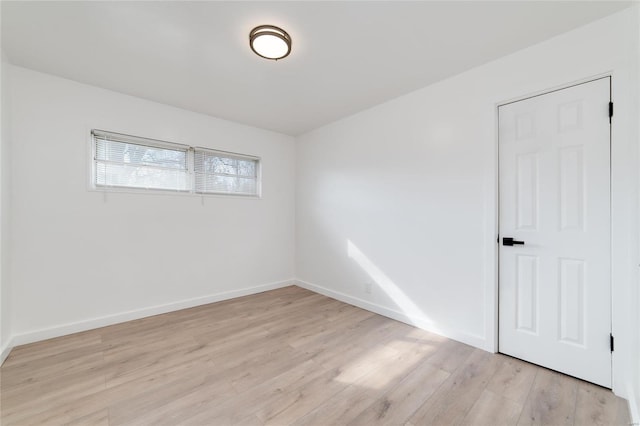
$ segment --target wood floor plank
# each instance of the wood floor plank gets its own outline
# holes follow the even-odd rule
[[[565,425],[574,425],[578,385],[579,381],[559,373],[550,370],[540,369],[537,373],[533,386],[517,425],[535,425],[542,424]]]
[[[613,395],[610,391],[506,356],[486,352],[293,286],[281,289],[127,322],[15,348],[0,369],[0,422],[3,426],[44,425],[236,425],[341,424],[359,425],[492,424],[629,424],[627,402]]]
[[[414,425],[435,424],[458,424],[465,418],[468,411],[472,408],[496,370],[499,363],[499,357],[480,350],[475,349],[459,368],[443,383],[437,394],[427,400],[410,419],[410,423]]]
[[[243,422],[247,415],[252,422],[257,418],[256,414],[265,411],[271,405],[282,406],[281,402],[287,392],[294,391],[315,381],[328,373],[310,360],[295,366],[276,377],[266,378],[264,382],[257,386],[240,393],[237,398],[231,398],[223,402],[213,405],[209,404],[200,407],[196,412],[186,413],[185,417],[179,420],[188,424],[210,424]],[[253,402],[249,405],[247,401]]]
[[[627,401],[617,397],[618,402],[618,406],[615,420],[612,424],[626,426],[631,425],[631,417],[629,407],[629,405]]]
[[[487,390],[497,395],[503,396],[519,404],[523,405],[529,394],[534,382],[538,368],[534,365],[518,359],[507,356],[501,356],[501,362],[495,374],[487,385]]]
[[[338,368],[327,371],[323,374],[305,385],[286,393],[271,403],[261,408],[255,415],[266,424],[277,425],[290,424],[297,419],[302,417],[322,404],[349,385],[337,379],[343,372]]]
[[[109,426],[109,410],[105,408],[98,411],[82,417],[71,421],[67,423],[67,426]]]
[[[63,352],[41,358],[31,360],[27,362],[15,362],[5,368],[3,365],[3,380],[6,386],[12,386],[39,378],[47,377],[59,374],[65,374],[78,368],[83,369],[86,364],[91,362],[97,358],[97,355],[101,355],[102,345],[83,346],[75,350],[71,349]]]
[[[347,314],[348,318],[344,318],[336,324],[325,329],[319,330],[314,333],[307,333],[289,341],[290,346],[302,349],[309,346],[316,347],[324,345],[335,345],[350,344],[354,336],[358,335],[359,331],[376,325],[384,325],[385,321],[381,320],[379,316],[361,309],[357,308]]]
[[[44,380],[35,381],[34,383],[10,388],[3,392],[3,403],[12,409],[19,409],[26,405],[31,405],[36,402],[41,405],[50,400],[58,401],[66,395],[76,395],[81,392],[86,392],[91,389],[97,389],[101,390],[105,388],[105,375],[100,371],[80,371],[71,375],[64,375],[58,376]]]
[[[296,425],[332,425],[345,424],[358,415],[365,408],[373,403],[378,395],[379,390],[387,386],[392,387],[399,382],[412,371],[414,364],[411,359],[404,359],[403,355],[389,348],[382,347],[369,353],[368,358],[361,364],[368,370],[357,379],[349,374],[337,376],[334,380],[347,384],[346,388],[329,399],[325,403],[306,415],[292,422],[286,422]]]
[[[61,385],[62,391],[49,393],[42,393],[36,390],[29,396],[25,399],[21,399],[17,401],[5,398],[3,393],[2,412],[2,425],[19,424],[39,424],[38,422],[31,420],[31,417],[45,416],[57,407],[72,404],[78,399],[78,395],[86,394],[94,394],[103,391],[105,387],[103,378],[93,378],[71,386]]]
[[[619,407],[617,398],[608,390],[593,384],[583,382],[578,384],[577,398],[574,423],[577,425],[585,424],[602,425],[610,424],[611,420],[617,417]]]
[[[168,416],[174,410],[180,410],[175,405],[176,401],[181,402],[185,396],[196,395],[206,401],[217,401],[225,400],[236,394],[231,384],[217,377],[209,376],[199,377],[181,378],[165,386],[157,387],[151,392],[145,392],[117,403],[109,407],[110,419],[109,423],[114,426],[132,424],[154,424],[164,417]]]
[[[469,357],[472,353],[474,349],[473,347],[451,340],[447,340],[438,347],[436,352],[431,356],[429,362],[436,367],[451,373],[455,372]]]
[[[106,387],[105,391],[88,392],[79,396],[76,400],[54,406],[27,410],[27,424],[40,424],[44,425],[63,424],[88,415],[103,407],[109,407],[134,396],[143,393],[153,392],[156,387],[170,386],[174,381],[203,374],[203,369],[207,369],[212,366],[206,362],[210,360],[196,359],[182,363],[178,363],[168,368],[164,368],[111,387]],[[3,414],[3,420],[8,420]]]
[[[374,424],[383,424],[402,425],[406,423],[413,414],[439,387],[451,374],[426,362],[423,362],[397,385],[381,396],[348,423],[353,426],[366,426]]]
[[[48,368],[43,368],[31,370],[27,367],[16,371],[15,370],[2,373],[2,377],[6,399],[17,393],[26,392],[37,387],[38,389],[43,390],[51,387],[55,387],[63,376],[67,382],[72,381],[77,377],[81,379],[85,376],[99,374],[103,375],[104,365],[103,355],[99,352],[87,354],[82,357],[66,363],[61,363],[55,364]]]
[[[523,409],[523,405],[503,395],[494,393],[485,389],[471,409],[462,421],[461,425],[479,425],[508,426],[516,424]]]

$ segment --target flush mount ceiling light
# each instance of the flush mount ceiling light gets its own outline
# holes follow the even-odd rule
[[[250,47],[257,55],[267,59],[276,60],[281,59],[289,55],[291,51],[291,38],[287,32],[275,26],[269,25],[261,25],[250,31]]]

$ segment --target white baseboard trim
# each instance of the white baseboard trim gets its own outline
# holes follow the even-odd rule
[[[10,338],[7,343],[2,349],[1,347],[0,356],[0,366],[3,366],[2,365],[10,353],[13,348],[13,339]]]
[[[297,279],[294,283],[298,286],[326,296],[396,320],[445,337],[488,351],[493,353],[493,349],[486,338],[457,330],[436,325],[426,318],[422,318],[411,316],[399,311],[386,307],[318,285]]]
[[[14,335],[10,342],[12,347],[98,328],[124,322],[189,308],[235,298],[259,293],[289,286],[296,284],[294,279],[271,283],[194,298],[116,314],[70,323],[58,325],[24,333]]]

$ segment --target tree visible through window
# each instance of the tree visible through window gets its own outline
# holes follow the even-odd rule
[[[201,193],[213,193],[247,195],[259,195],[259,158],[168,143],[130,136],[94,130],[92,133],[94,142],[94,175],[93,184],[98,187],[157,189]]]
[[[195,184],[195,190],[199,193],[231,193],[253,195],[257,194],[257,159],[235,156],[214,151],[198,150],[195,151],[195,171],[196,175]]]

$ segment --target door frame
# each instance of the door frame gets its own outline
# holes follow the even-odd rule
[[[538,94],[499,104],[496,109],[498,124],[497,135],[497,157],[496,161],[497,181],[496,197],[497,201],[497,209],[496,213],[497,221],[496,251],[497,267],[497,301],[496,303],[497,315],[495,351],[499,353],[500,335],[499,331],[500,317],[500,222],[500,150],[499,141],[500,137],[499,128],[499,107],[504,106],[571,88],[605,79],[608,79],[609,87],[609,101],[612,100],[612,75],[605,75],[570,84],[552,90],[548,90]],[[612,208],[611,203],[612,181],[612,162],[611,158],[612,140],[612,123],[610,123],[609,130],[609,149],[610,153],[609,172],[609,244],[609,260],[611,266],[612,246],[613,241],[612,226]],[[613,335],[613,323],[612,319],[613,309],[613,297],[612,274],[610,268],[609,275],[610,307],[609,324],[609,331]],[[613,370],[611,364],[608,371],[611,378],[611,382],[613,385]],[[611,363],[613,359],[613,352],[611,355]]]
[[[488,308],[486,322],[489,326],[487,332],[487,345],[485,349],[494,353],[498,353],[499,347],[499,249],[500,218],[499,175],[500,168],[499,153],[499,107],[505,105],[550,93],[604,78],[610,78],[610,100],[615,102],[615,85],[616,81],[625,79],[612,71],[604,72],[518,96],[497,101],[494,105],[494,123],[493,182],[494,200],[493,207],[492,224],[487,223],[487,227],[492,230],[487,233],[491,249],[487,249],[493,258],[493,268],[487,272],[488,283],[491,287],[486,300]],[[615,336],[622,335],[623,331],[616,320],[617,311],[627,311],[621,305],[618,294],[623,292],[617,291],[619,286],[625,284],[616,282],[617,277],[625,276],[624,262],[614,263],[614,252],[628,249],[624,243],[624,237],[613,225],[619,214],[619,210],[624,208],[618,201],[618,197],[614,197],[614,190],[620,184],[614,171],[618,166],[620,159],[614,146],[615,137],[618,132],[614,113],[614,118],[611,123],[609,140],[611,153],[610,160],[610,256],[611,262],[610,277],[611,299],[611,333]],[[611,359],[612,390],[617,394],[625,394],[627,389],[620,389],[622,380],[616,380],[617,364],[624,364],[620,358],[619,352],[613,351]]]

